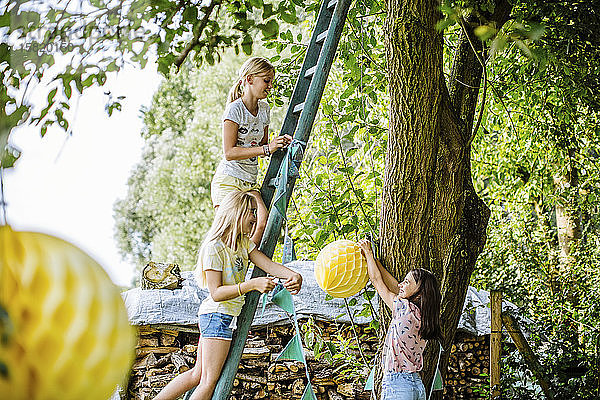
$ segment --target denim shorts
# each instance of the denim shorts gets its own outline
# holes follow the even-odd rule
[[[382,400],[426,400],[426,394],[424,386],[418,373],[416,372],[394,372],[390,373],[385,373],[382,382]]]
[[[200,333],[203,338],[214,338],[230,340],[232,339],[233,331],[234,328],[232,327],[234,318],[233,316],[216,312],[218,313],[199,314],[199,325]]]

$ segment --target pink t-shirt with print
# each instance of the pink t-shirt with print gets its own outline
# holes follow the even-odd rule
[[[385,342],[383,352],[383,362],[384,372],[417,372],[421,370],[423,365],[423,352],[426,344],[426,340],[422,339],[418,333],[421,325],[421,316],[420,311],[417,306],[405,299],[396,296],[393,303],[392,318]]]

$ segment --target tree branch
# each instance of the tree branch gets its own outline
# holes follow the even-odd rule
[[[181,66],[193,48],[199,44],[199,40],[209,20],[209,18],[213,10],[216,5],[220,4],[220,0],[211,1],[211,2],[208,6],[204,8],[204,16],[197,29],[192,40],[188,44],[181,54],[178,57],[174,63],[178,70]]]
[[[459,19],[459,23],[464,34],[472,50],[480,64],[482,69],[483,77],[483,84],[484,84],[481,102],[479,114],[477,122],[470,135],[470,137],[467,143],[467,147],[470,147],[475,136],[479,128],[482,119],[486,96],[488,83],[486,65],[482,58],[476,50],[474,45],[466,29],[464,20],[461,16]]]

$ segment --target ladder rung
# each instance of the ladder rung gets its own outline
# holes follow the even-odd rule
[[[324,31],[318,35],[316,39],[316,43],[319,43],[324,41],[327,36],[328,32],[328,30],[326,30]]]
[[[306,70],[305,74],[305,78],[311,78],[314,74],[317,68],[317,65],[314,66]]]
[[[298,104],[294,107],[293,112],[294,114],[299,113],[303,110],[305,103],[306,102],[303,102]]]
[[[329,9],[335,7],[337,4],[338,0],[330,0],[327,5],[328,10]]]

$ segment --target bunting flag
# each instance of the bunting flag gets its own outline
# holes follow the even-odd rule
[[[282,217],[286,220],[286,212],[289,187],[288,183],[291,178],[299,178],[299,173],[298,166],[302,160],[303,154],[303,149],[307,143],[293,138],[292,142],[288,147],[286,154],[283,159],[276,179],[276,190],[274,196],[273,205],[272,209],[277,210]]]
[[[293,321],[296,333],[292,339],[290,340],[281,353],[277,356],[276,361],[285,360],[292,360],[304,363],[307,380],[307,385],[302,396],[301,400],[317,400],[314,391],[310,382],[310,378],[308,368],[308,364],[305,357],[302,345],[302,341],[296,315],[293,299],[289,291],[280,284],[271,292],[271,301],[287,313]],[[267,299],[266,293],[263,297],[263,314]]]
[[[374,378],[376,367],[374,366],[371,370],[364,387],[364,391],[373,390],[374,384]]]
[[[296,258],[293,241],[288,232],[288,223],[286,223],[286,227],[284,236],[284,240],[282,252],[282,264],[284,265],[297,259]]]
[[[439,369],[440,359],[441,359],[441,355],[444,350],[441,344],[441,342],[439,342],[439,350],[438,357],[435,374],[434,377],[431,387],[430,394],[430,398],[432,392],[438,390],[443,390],[443,386],[444,387],[442,378],[441,373]]]
[[[443,382],[439,368],[436,368],[432,389],[432,391],[439,390],[443,390]]]
[[[290,293],[287,289],[283,288],[283,285],[279,284],[273,291],[275,292],[278,286],[280,289],[272,296],[271,301],[277,305],[289,314],[293,316],[295,321],[296,316],[295,309],[292,297]]]
[[[297,333],[288,343],[284,349],[277,357],[275,361],[284,360],[291,360],[304,362],[304,356],[300,337]]]
[[[301,400],[317,400],[313,389],[312,388],[310,381],[309,381],[305,389],[302,398],[301,396]]]

